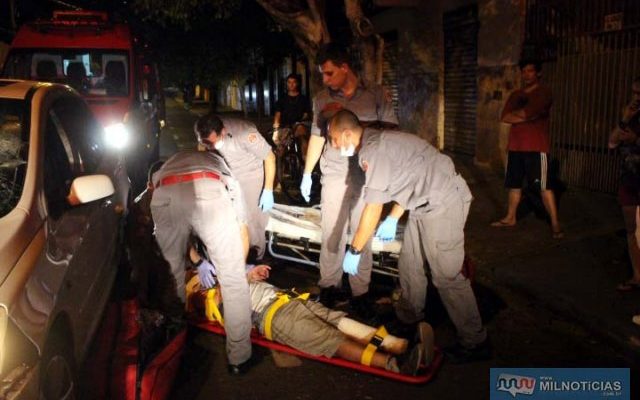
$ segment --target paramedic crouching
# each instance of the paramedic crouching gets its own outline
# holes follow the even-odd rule
[[[191,150],[179,152],[170,158],[152,177],[154,189],[150,207],[155,227],[155,236],[164,257],[169,263],[176,282],[177,294],[184,303],[185,297],[185,255],[190,235],[195,234],[201,239],[217,268],[217,277],[223,285],[222,293],[225,298],[226,324],[226,348],[230,374],[243,373],[250,366],[251,350],[250,332],[252,325],[249,289],[245,274],[245,259],[248,249],[248,238],[245,207],[240,188],[222,157],[215,152]],[[197,265],[200,281],[205,288],[213,286],[212,269],[207,264]]]
[[[355,114],[347,110],[340,110],[329,122],[329,133],[332,147],[341,149],[343,154],[357,154],[359,164],[366,176],[363,192],[365,207],[351,245],[344,258],[343,270],[351,275],[357,273],[360,251],[372,236],[380,218],[384,204],[393,201],[394,205],[390,214],[377,230],[376,235],[385,241],[395,238],[397,222],[406,209],[410,211],[398,264],[402,294],[395,313],[402,323],[411,324],[423,320],[427,286],[427,272],[425,268],[425,257],[429,266],[431,278],[453,323],[456,327],[459,340],[447,353],[453,362],[464,362],[490,358],[490,353],[487,338],[469,280],[461,273],[464,256],[464,228],[472,196],[464,179],[455,172],[453,161],[422,139],[412,134],[394,131],[381,131],[363,128]]]

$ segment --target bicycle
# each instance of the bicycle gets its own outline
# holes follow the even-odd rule
[[[285,196],[295,204],[305,205],[309,204],[302,198],[299,188],[302,178],[304,169],[305,149],[305,135],[295,135],[294,133],[303,123],[297,123],[290,127],[283,127],[272,130],[272,139],[275,145],[276,165],[276,176],[278,181]],[[313,183],[311,197],[311,203],[316,202],[319,195],[319,178],[318,174],[315,170],[312,174]]]

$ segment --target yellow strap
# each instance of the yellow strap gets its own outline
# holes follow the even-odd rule
[[[191,312],[191,306],[190,301],[191,297],[197,290],[197,288],[199,284],[199,279],[197,275],[194,275],[187,283],[185,287],[186,295],[186,301],[185,308],[187,312]]]
[[[381,344],[384,339],[388,334],[384,326],[380,326],[370,341],[365,348],[361,357],[361,361],[360,361],[362,365],[370,366],[373,356]]]
[[[265,325],[264,329],[265,333],[265,337],[269,340],[273,340],[272,337],[272,321],[275,314],[280,307],[289,302],[292,297],[285,293],[277,293],[278,298],[269,308],[265,316]],[[309,298],[310,293],[305,293],[297,296],[295,299],[306,300]]]
[[[205,302],[205,312],[206,318],[210,321],[218,322],[222,326],[224,326],[223,318],[217,305],[215,300],[216,296],[216,287],[211,289],[207,290]]]

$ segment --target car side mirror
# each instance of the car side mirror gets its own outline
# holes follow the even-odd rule
[[[89,175],[76,178],[73,180],[67,200],[72,205],[76,205],[88,203],[100,199],[110,196],[115,192],[114,186],[110,178],[106,175]]]

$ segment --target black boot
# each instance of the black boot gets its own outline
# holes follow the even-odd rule
[[[472,347],[468,347],[464,346],[459,343],[444,349],[445,355],[450,362],[454,364],[460,364],[478,361],[488,360],[492,358],[492,353],[490,343],[488,339],[484,339],[486,340]]]

